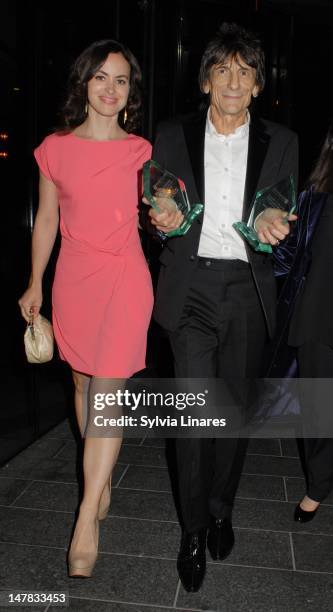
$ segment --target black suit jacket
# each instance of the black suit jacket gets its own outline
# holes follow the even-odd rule
[[[296,134],[283,126],[251,116],[244,201],[243,206],[243,221],[247,218],[255,191],[273,184],[292,173],[297,185],[298,167],[298,144]],[[189,116],[183,119],[163,123],[159,126],[153,151],[153,159],[181,178],[185,183],[191,204],[204,201],[204,145],[206,112]],[[175,330],[179,322],[195,268],[202,224],[202,216],[193,225],[185,236],[171,238],[167,240],[160,258],[161,266],[154,311],[155,319],[165,328],[171,331]],[[260,254],[247,247],[247,252],[254,279],[267,324],[269,335],[273,333],[275,321],[276,290],[272,269],[271,256]]]

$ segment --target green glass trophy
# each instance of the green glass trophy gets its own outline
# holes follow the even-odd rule
[[[288,216],[294,212],[296,208],[296,195],[294,179],[292,175],[290,175],[273,185],[256,192],[247,223],[245,222],[237,222],[232,225],[237,231],[250,245],[255,251],[272,253],[272,247],[270,244],[262,243],[259,239],[257,232],[255,228],[255,223],[259,215],[268,209],[278,209],[284,211],[286,220]]]
[[[159,232],[162,237],[168,237],[181,236],[186,234],[194,221],[201,213],[203,209],[203,204],[198,203],[191,206],[187,194],[185,186],[182,180],[160,166],[158,163],[151,159],[144,163],[143,168],[143,185],[144,195],[149,202],[151,206],[159,212],[179,210],[183,214],[184,218],[182,224],[176,229],[166,234]]]

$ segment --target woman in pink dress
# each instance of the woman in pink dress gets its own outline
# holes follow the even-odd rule
[[[23,316],[27,321],[38,314],[42,304],[42,278],[55,241],[60,216],[61,247],[57,263],[52,295],[54,332],[60,355],[72,368],[75,387],[75,405],[78,424],[84,437],[93,416],[93,399],[96,392],[111,392],[120,386],[119,379],[126,379],[145,366],[146,336],[151,314],[153,296],[150,276],[140,244],[137,213],[140,168],[151,155],[151,146],[146,140],[130,132],[136,128],[140,105],[140,69],[134,56],[126,47],[110,39],[94,43],[81,54],[74,64],[70,79],[69,94],[64,109],[62,130],[48,136],[34,152],[40,171],[40,196],[32,242],[32,271],[29,286],[19,302]],[[84,492],[68,556],[69,576],[74,577],[90,577],[97,558],[99,521],[107,515],[110,500],[112,471],[118,457],[121,441],[119,437],[85,437],[83,466],[84,478]]]

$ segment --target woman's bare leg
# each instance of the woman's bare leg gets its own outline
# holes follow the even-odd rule
[[[84,437],[87,425],[88,407],[88,396],[91,377],[89,376],[73,370],[72,373],[75,390],[74,400],[77,423],[82,437]],[[104,488],[101,496],[98,517],[100,520],[106,517],[110,503],[111,497],[111,473],[108,480]]]
[[[120,388],[120,381],[115,381],[111,379],[92,377],[89,386],[89,405],[88,422],[85,432],[85,438],[83,464],[84,478],[84,493],[72,542],[69,560],[71,575],[81,575],[80,568],[92,565],[97,554],[98,540],[98,520],[99,508],[103,492],[108,485],[112,471],[117,460],[122,441],[120,429],[116,432],[118,437],[114,437],[115,432],[109,429],[101,431],[92,424],[96,413],[94,406],[94,398],[96,393],[111,393]]]
[[[74,398],[75,410],[77,422],[82,438],[87,424],[88,404],[88,394],[90,381],[91,377],[73,370],[72,369],[72,374],[74,385],[75,391]]]
[[[102,490],[108,483],[118,456],[122,441],[122,430],[118,428],[117,430],[110,428],[99,428],[94,425],[94,417],[102,412],[95,410],[95,395],[100,394],[104,395],[114,393],[124,386],[124,381],[104,378],[92,377],[90,382],[89,391],[89,419],[85,434],[85,439],[84,458],[83,462],[85,483],[85,491],[84,498],[82,502],[84,506],[95,507],[98,505]],[[120,414],[118,406],[116,406],[107,412],[109,412],[108,416],[115,416]]]
[[[300,503],[301,510],[313,512],[319,507],[320,503],[320,502],[313,500],[307,495],[306,494]]]

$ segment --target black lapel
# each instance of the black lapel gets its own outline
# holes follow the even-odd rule
[[[184,132],[185,139],[190,160],[194,179],[198,194],[198,201],[204,204],[204,144],[205,136],[206,112],[199,113],[193,116],[182,123]]]
[[[247,219],[248,210],[252,202],[257,186],[260,174],[266,154],[270,139],[269,133],[267,134],[264,123],[260,119],[251,116],[251,119],[249,129],[249,139],[246,177],[244,194],[243,211],[242,219]]]

